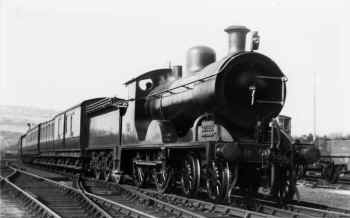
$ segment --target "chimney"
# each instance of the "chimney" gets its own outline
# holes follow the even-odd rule
[[[247,27],[243,26],[239,26],[234,25],[227,27],[225,30],[226,33],[227,31],[229,38],[229,55],[231,55],[245,50],[246,38],[247,33],[250,31]]]

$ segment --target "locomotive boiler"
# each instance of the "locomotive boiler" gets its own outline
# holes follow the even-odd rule
[[[59,114],[51,121],[40,124],[21,137],[20,144],[23,158],[37,164],[83,172],[88,175],[92,175],[97,179],[112,180],[116,182],[133,183],[140,187],[153,185],[161,192],[169,192],[179,187],[185,195],[192,196],[204,189],[212,200],[224,199],[229,200],[232,192],[255,194],[259,193],[284,201],[292,198],[296,190],[296,173],[297,165],[310,156],[310,152],[304,149],[302,153],[295,148],[289,133],[280,127],[276,119],[285,104],[287,78],[272,59],[255,51],[259,46],[259,35],[243,26],[231,26],[224,30],[228,33],[229,43],[229,53],[218,61],[214,49],[204,46],[196,46],[187,51],[186,67],[178,66],[152,70],[126,82],[129,95],[127,99],[115,98],[98,98],[85,101],[77,106]],[[26,146],[27,138],[32,139],[30,148]],[[314,162],[318,158],[311,155],[309,162]],[[50,133],[47,138],[43,137],[42,131]],[[74,135],[74,147],[66,143],[71,142]],[[250,37],[248,44],[246,39],[248,32]]]

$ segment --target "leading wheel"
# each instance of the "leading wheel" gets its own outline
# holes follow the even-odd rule
[[[225,162],[225,165],[223,169],[222,176],[222,192],[224,200],[229,203],[231,202],[231,195],[232,191],[236,188],[238,179],[238,172],[239,168],[238,164],[232,164],[230,168],[230,166],[228,162]]]
[[[277,200],[281,203],[283,204],[288,201],[293,199],[293,197],[296,192],[296,174],[295,170],[288,166],[276,166],[276,164],[271,164],[271,195]]]
[[[183,160],[181,169],[180,176],[181,187],[184,194],[188,196],[194,195],[198,191],[200,183],[200,166],[199,159],[194,156],[194,155],[190,154],[186,155],[184,160]]]

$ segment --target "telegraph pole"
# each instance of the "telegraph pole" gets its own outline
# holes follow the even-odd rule
[[[316,96],[317,89],[316,72],[313,72],[313,132],[314,137],[313,139],[315,143],[317,135],[317,94]]]

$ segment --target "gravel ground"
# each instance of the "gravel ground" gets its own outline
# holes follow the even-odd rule
[[[333,189],[317,188],[313,188],[302,185],[299,185],[298,188],[300,195],[300,200],[305,201],[306,201],[327,205],[330,207],[336,207],[346,209],[350,209],[350,190]]]

